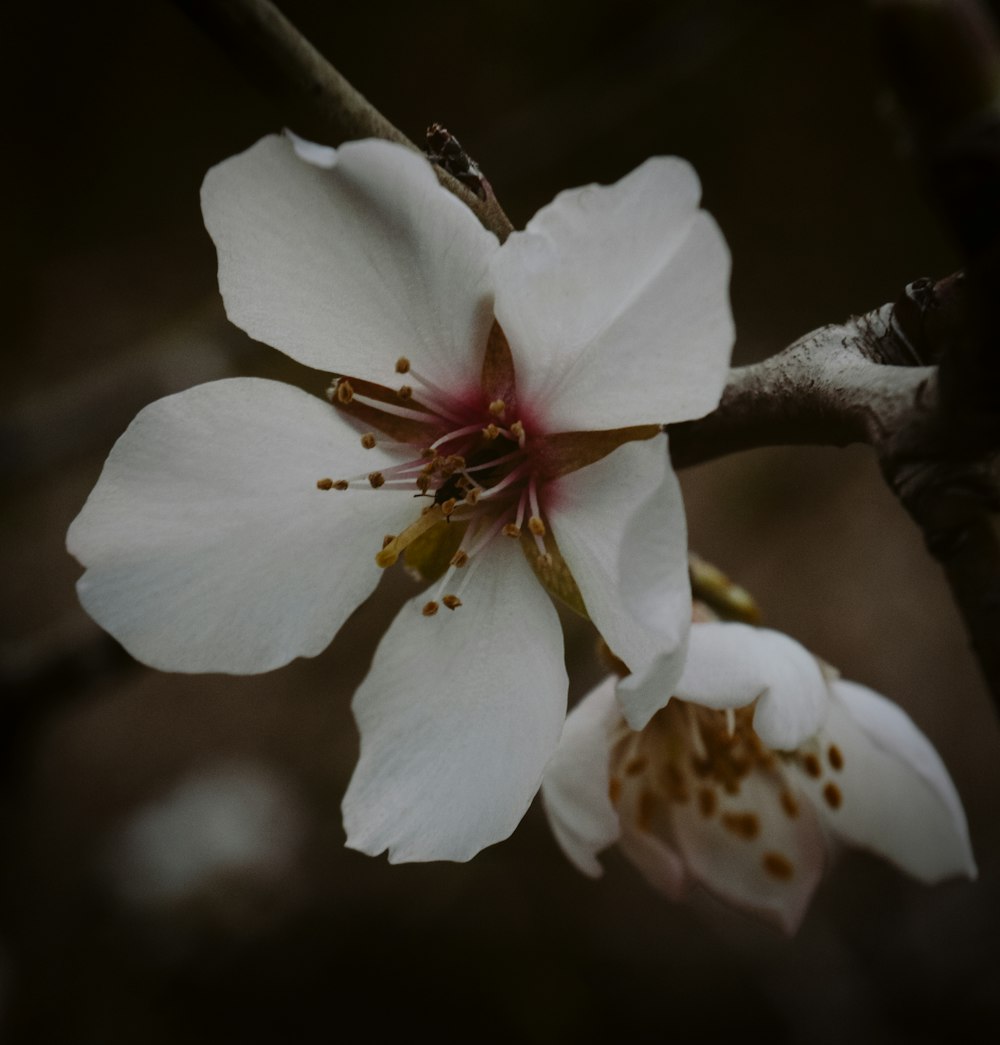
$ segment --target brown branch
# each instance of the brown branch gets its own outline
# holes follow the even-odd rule
[[[681,468],[736,451],[771,445],[842,445],[860,443],[872,446],[887,482],[923,532],[929,552],[942,565],[977,658],[1000,711],[1000,548],[994,515],[1000,506],[1000,413],[973,408],[944,383],[944,364],[955,347],[978,331],[977,300],[961,273],[935,284],[923,280],[911,285],[899,301],[843,323],[813,331],[770,359],[732,371],[719,408],[705,418],[668,427],[674,465]]]
[[[269,0],[173,0],[223,49],[248,78],[280,101],[287,125],[302,136],[326,144],[338,145],[347,140],[371,137],[386,139],[416,150],[417,146],[372,105],[304,37]],[[485,227],[504,240],[514,228],[491,191],[483,200],[439,165],[434,168],[442,184],[470,207]]]

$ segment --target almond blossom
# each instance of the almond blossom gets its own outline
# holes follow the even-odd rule
[[[86,568],[78,590],[86,610],[137,658],[164,671],[255,673],[319,652],[398,560],[432,584],[400,610],[352,704],[361,735],[361,758],[342,806],[349,846],[394,860],[465,859],[512,832],[536,792],[565,720],[567,682],[559,621],[546,587],[583,609],[621,659],[635,670],[656,659],[679,675],[691,613],[683,508],[661,424],[700,416],[717,405],[734,336],[728,300],[729,255],[716,224],[699,206],[699,183],[689,164],[674,158],[652,158],[616,184],[565,191],[501,246],[461,202],[441,188],[424,157],[374,139],[332,148],[274,135],[209,171],[201,193],[205,222],[218,250],[220,288],[230,321],[301,363],[334,376],[326,399],[269,379],[233,378],[199,386],[147,406],[117,443],[89,500],[67,535],[70,550]],[[625,713],[640,726],[657,710],[638,697],[625,700]],[[626,540],[645,561],[621,569]],[[652,601],[667,608],[651,626],[643,609]]]
[[[597,854],[616,842],[654,888],[678,901],[697,883],[726,902],[794,932],[801,922],[836,840],[873,851],[924,883],[976,872],[963,809],[953,784],[934,747],[900,708],[862,685],[842,680],[787,635],[738,623],[706,622],[692,624],[687,662],[670,700],[640,732],[628,729],[615,696],[616,685],[660,687],[663,679],[654,668],[641,679],[608,677],[569,713],[561,742],[544,778],[543,800],[554,834],[570,860],[588,876],[602,873]]]

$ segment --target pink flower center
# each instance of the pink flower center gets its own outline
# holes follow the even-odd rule
[[[454,395],[417,373],[404,357],[395,366],[411,383],[396,389],[352,378],[338,378],[329,391],[329,399],[360,429],[362,446],[370,449],[378,445],[399,452],[400,463],[354,477],[318,480],[320,489],[345,490],[356,487],[413,491],[414,496],[428,499],[413,522],[397,535],[387,535],[374,558],[381,568],[392,566],[409,546],[443,520],[466,523],[465,533],[434,598],[425,605],[424,613],[433,616],[441,602],[451,610],[462,604],[458,589],[445,592],[457,570],[466,570],[461,589],[468,581],[467,565],[499,535],[519,540],[524,533],[534,545],[540,566],[550,566],[553,560],[546,548],[542,496],[545,474],[538,429],[517,405],[512,366],[499,383],[507,389],[501,396],[488,387],[486,368],[482,384],[465,395]]]

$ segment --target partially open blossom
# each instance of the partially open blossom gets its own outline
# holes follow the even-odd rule
[[[422,156],[383,141],[349,143],[338,150],[271,136],[209,172],[201,192],[206,223],[218,250],[220,284],[228,316],[249,334],[334,377],[326,400],[277,382],[242,377],[203,385],[147,406],[117,443],[90,498],[69,532],[69,548],[87,568],[78,585],[83,604],[135,657],[163,670],[258,673],[319,652],[398,559],[433,584],[404,607],[384,637],[353,705],[361,736],[361,759],[343,804],[349,846],[395,859],[465,858],[511,832],[534,795],[563,726],[567,686],[558,616],[544,588],[566,592],[633,671],[655,660],[679,675],[691,611],[683,509],[660,424],[700,416],[716,405],[724,383],[733,336],[728,300],[728,251],[715,223],[699,206],[698,178],[681,159],[652,159],[614,185],[565,192],[502,245],[438,181]],[[624,711],[637,726],[657,708],[629,698]],[[650,624],[644,610],[653,601],[669,609]]]
[[[594,877],[602,872],[596,854],[616,842],[652,885],[676,901],[697,883],[722,899],[795,932],[820,879],[833,839],[871,850],[925,883],[976,872],[961,802],[935,749],[900,708],[867,688],[841,679],[794,641],[779,633],[736,623],[709,622],[692,625],[687,663],[672,698],[640,732],[627,728],[615,697],[616,677],[608,678],[570,712],[559,747],[546,773],[542,793],[550,822],[561,847],[580,870]],[[655,669],[632,685],[657,685]]]

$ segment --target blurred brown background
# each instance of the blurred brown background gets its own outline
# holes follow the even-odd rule
[[[6,117],[3,383],[0,387],[3,565],[0,961],[0,1027],[5,1041],[87,1043],[388,1041],[425,1035],[442,1042],[718,1041],[735,1034],[778,1042],[948,1041],[999,1009],[998,726],[942,579],[864,450],[762,450],[684,473],[693,546],[754,592],[770,625],[789,632],[854,678],[897,699],[938,746],[966,804],[981,880],[923,888],[866,854],[845,853],[794,941],[707,903],[674,907],[654,894],[616,853],[600,883],[583,879],[560,856],[536,803],[512,839],[465,865],[394,866],[344,850],[338,807],[357,753],[349,702],[384,624],[411,586],[394,574],[323,655],[260,678],[163,675],[134,664],[83,615],[72,588],[79,571],[62,544],[111,444],[144,402],[200,381],[235,372],[280,377],[321,393],[325,377],[296,367],[227,326],[216,290],[214,251],[200,220],[197,191],[206,168],[283,125],[283,117],[170,2],[57,3],[7,12],[1,45]],[[922,197],[891,115],[864,5],[853,0],[493,2],[349,5],[287,0],[282,9],[391,120],[418,141],[429,122],[443,121],[476,157],[517,225],[561,188],[619,177],[653,152],[689,157],[733,250],[739,363],[771,353],[807,330],[892,300],[910,279],[952,271],[957,256]],[[575,700],[597,679],[589,632],[571,621],[567,650]]]

